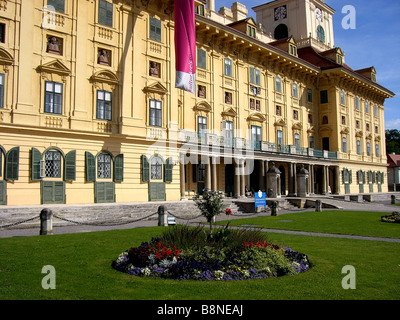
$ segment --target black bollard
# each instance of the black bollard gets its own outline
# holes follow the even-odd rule
[[[42,210],[40,214],[41,225],[40,230],[40,235],[51,235],[53,234],[52,219],[52,211],[49,209],[46,208]]]

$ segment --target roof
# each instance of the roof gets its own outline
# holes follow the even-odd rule
[[[387,163],[389,164],[389,168],[396,167],[400,167],[400,155],[392,154],[388,154],[387,157]]]

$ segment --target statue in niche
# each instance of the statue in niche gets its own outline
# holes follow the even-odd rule
[[[47,52],[49,53],[53,53],[60,54],[60,49],[59,40],[54,36],[52,36],[48,38],[47,48]]]
[[[225,92],[225,103],[228,104],[232,104],[231,93],[227,92]]]
[[[150,64],[149,74],[150,76],[159,77],[159,64],[153,61],[151,61]]]
[[[198,88],[198,97],[201,98],[206,98],[205,86],[199,85]]]
[[[109,64],[109,60],[108,55],[109,57],[107,50],[103,49],[100,49],[99,52],[98,60],[98,64],[107,65],[111,65]]]

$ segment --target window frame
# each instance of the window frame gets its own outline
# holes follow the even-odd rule
[[[62,83],[57,82],[53,81],[45,81],[44,87],[45,85],[44,106],[44,113],[53,114],[57,114],[62,115],[63,113],[63,97],[64,87],[63,89],[64,84]],[[55,108],[56,104],[55,99],[56,97],[60,98],[60,104],[58,104],[60,110],[55,111],[57,110]],[[61,92],[55,92],[56,85],[59,85],[61,88]],[[48,84],[52,84],[52,90],[48,92]],[[48,109],[49,102],[47,102],[48,97],[51,98],[50,107],[50,109]]]
[[[162,42],[162,24],[161,20],[154,17],[150,17],[149,20],[149,39],[160,43]]]
[[[224,75],[230,77],[232,77],[232,60],[229,58],[224,58]]]
[[[47,0],[47,8],[48,10],[50,5],[51,6],[53,7],[55,11],[60,13],[65,14],[65,0]],[[60,10],[61,6],[62,6],[62,10]],[[62,5],[61,4],[62,1]],[[54,4],[55,2],[55,6]]]
[[[361,144],[361,140],[357,140],[356,142],[357,150],[357,155],[361,155],[362,153]]]
[[[96,119],[99,120],[103,120],[112,121],[112,92],[104,90],[97,90],[96,93]],[[99,95],[101,93],[103,93],[104,98],[100,100]],[[106,100],[106,95],[109,94],[110,96],[110,100]],[[101,102],[103,102],[103,108],[99,108],[101,107]],[[108,104],[109,108],[106,108]]]
[[[197,48],[197,67],[201,69],[207,70],[207,52],[204,50],[200,48]]]
[[[149,125],[151,126],[158,127],[162,127],[162,122],[163,116],[162,112],[163,108],[161,100],[154,99],[150,99],[149,102]]]
[[[112,179],[113,171],[113,159],[112,155],[106,152],[100,152],[96,157],[96,175],[97,179],[105,180],[108,179]],[[101,155],[105,159],[109,159],[109,161],[101,161],[100,159]],[[106,165],[109,164],[109,168],[107,176],[106,174]]]
[[[293,83],[292,86],[292,94],[293,98],[298,99],[299,95],[298,94],[298,87],[297,83]]]
[[[99,0],[98,5],[98,18],[97,22],[101,25],[106,27],[113,28],[114,18],[114,4],[105,0]],[[105,15],[101,17],[102,11],[103,10],[105,11]],[[101,5],[105,5],[104,8],[101,8]],[[111,17],[110,14],[110,7],[111,9]]]
[[[280,77],[278,76],[276,76],[275,83],[275,91],[279,93],[282,93],[282,81]]]

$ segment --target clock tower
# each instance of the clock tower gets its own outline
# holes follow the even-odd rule
[[[308,46],[312,46],[321,51],[325,51],[334,48],[333,22],[332,17],[335,12],[332,8],[325,4],[324,0],[275,0],[262,5],[257,6],[252,9],[256,12],[256,18],[257,22],[262,24],[265,32],[277,40],[283,39],[292,36],[295,40],[299,47]]]

